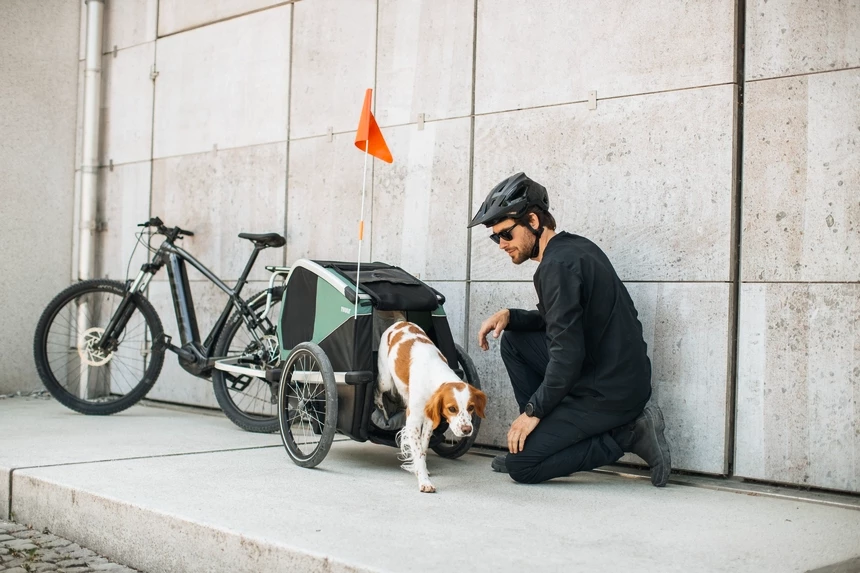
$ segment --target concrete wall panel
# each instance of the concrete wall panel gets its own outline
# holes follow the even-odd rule
[[[465,326],[466,283],[461,281],[427,281],[427,284],[434,288],[445,296],[446,300],[444,307],[449,325],[454,341],[465,349],[467,345]]]
[[[594,112],[579,104],[476,117],[473,214],[491,188],[508,175],[521,171],[548,187],[552,211],[561,229],[584,235],[605,249],[623,280],[726,281],[730,276],[734,88],[730,85],[599,102]],[[488,232],[481,226],[472,233],[472,279],[530,280],[533,269],[511,267],[506,254],[486,238]]]
[[[741,293],[738,368],[737,424],[735,471],[738,476],[860,492],[860,336],[860,284],[774,284],[744,284]]]
[[[467,229],[464,222],[468,220],[469,156],[471,121],[467,118],[429,123],[420,132],[413,124],[386,130],[387,142],[396,161],[390,164],[377,161],[374,165],[374,197],[373,206],[374,236],[372,258],[399,266],[423,279],[466,280]]]
[[[219,408],[211,381],[193,376],[181,368],[175,354],[167,352],[159,380],[146,397],[153,399],[214,408]],[[205,339],[229,300],[226,294],[208,281],[192,281],[191,286],[201,338]],[[165,333],[171,336],[175,345],[181,345],[169,284],[165,279],[151,282],[149,290],[149,299],[155,307],[163,324]],[[268,287],[268,282],[254,281],[245,286],[243,293],[249,295]],[[166,274],[158,278],[166,279]]]
[[[292,89],[290,103],[291,122],[289,138],[293,139],[325,134],[330,127],[335,132],[354,131],[357,127],[365,90],[374,86],[376,27],[376,0],[353,0],[349,2],[338,0],[315,0],[295,3],[295,21],[293,35]]]
[[[230,286],[239,277],[252,251],[252,243],[237,236],[240,232],[257,233],[275,232],[283,235],[285,212],[286,142],[264,145],[156,160],[153,165],[152,214],[159,217],[169,226],[179,226],[195,232],[195,236],[184,239],[181,245]],[[280,265],[285,261],[283,248],[263,250],[260,254],[250,277],[263,280],[269,277],[264,265]],[[197,271],[191,271],[192,278],[201,278]]]
[[[158,36],[163,36],[201,26],[257,10],[284,3],[285,0],[159,0],[158,15]]]
[[[2,57],[2,80],[0,84],[0,133],[3,141],[0,145],[0,208],[4,221],[0,231],[0,243],[4,251],[3,271],[0,275],[0,300],[5,302],[0,317],[0,371],[0,393],[41,388],[33,363],[32,334],[38,319],[48,302],[62,289],[68,286],[71,269],[73,222],[72,216],[75,174],[75,134],[77,82],[79,74],[77,51],[79,30],[78,3],[54,0],[35,3],[21,0],[2,3],[0,22],[0,53]]]
[[[717,474],[726,473],[726,423],[730,360],[730,299],[731,285],[727,283],[628,283],[627,287],[639,312],[652,363],[653,399],[664,412],[674,468]],[[637,461],[636,456],[627,455],[625,461]]]
[[[534,309],[537,303],[537,298],[533,284],[524,282],[507,282],[503,283],[481,282],[472,282],[469,286],[469,324],[467,349],[477,368],[484,392],[488,395],[487,416],[481,427],[477,440],[480,444],[504,447],[507,443],[506,436],[511,423],[520,413],[514,398],[508,375],[500,355],[500,347],[501,339],[488,338],[490,349],[484,352],[477,346],[477,334],[482,322],[491,315],[502,308],[512,307],[517,308]]]
[[[154,154],[156,158],[213,150],[213,145],[221,149],[287,140],[290,44],[290,6],[283,6],[168,37],[158,42],[155,112]]]
[[[101,165],[107,165],[112,161],[117,164],[148,160],[151,156],[152,146],[153,87],[150,73],[155,61],[155,42],[150,42],[116,52],[116,57],[109,55],[103,57],[103,93],[101,117],[102,126],[101,155]]]
[[[148,42],[153,42],[156,38],[156,26],[159,8],[159,0],[107,0],[104,16],[104,29],[103,46],[104,52],[111,52],[115,47],[120,50]],[[161,2],[162,8],[164,11],[166,2]]]
[[[99,169],[99,202],[98,207],[99,219],[106,224],[106,228],[99,236],[99,243],[97,249],[97,275],[122,281],[136,276],[142,264],[148,260],[148,252],[145,247],[146,237],[142,238],[144,245],[138,244],[135,235],[142,229],[136,226],[149,219],[151,168],[150,161],[115,166],[113,170],[106,168]],[[133,251],[134,255],[129,264]]]
[[[829,71],[860,66],[860,3],[856,0],[835,1],[829,0],[790,0],[779,2],[769,2],[765,0],[752,0],[746,4],[746,46],[745,75],[747,80],[793,75],[811,72]]]
[[[733,82],[734,1],[697,2],[690,0],[653,0],[619,3],[590,0],[579,2],[574,6],[563,0],[527,3],[516,0],[478,0],[475,106],[478,113],[517,109],[587,100],[589,90],[596,90],[599,98]],[[702,42],[702,33],[707,30],[707,41]]]
[[[749,83],[746,87],[742,278],[748,281],[860,281],[860,120],[860,69],[837,72]]]
[[[652,366],[653,399],[663,408],[675,468],[719,474],[725,472],[726,406],[729,358],[729,284],[630,283],[628,288],[639,312]],[[479,438],[480,443],[504,446],[509,425],[518,413],[508,377],[499,353],[499,341],[490,341],[490,350],[485,353],[474,343],[480,323],[496,310],[506,307],[534,308],[536,297],[532,283],[475,283],[471,284],[469,351],[476,363],[483,384],[489,395],[491,408]],[[635,456],[629,455],[623,461],[642,463]]]
[[[9,490],[10,486],[9,473],[8,469],[0,468],[0,519],[6,520],[10,517],[8,513],[9,506],[10,492]]]
[[[471,107],[474,7],[472,3],[459,0],[422,0],[418,2],[405,2],[393,0],[380,0],[379,5],[377,72],[377,120],[381,126],[415,122],[417,114],[423,113],[427,120],[448,118],[469,115]]]
[[[290,263],[300,258],[356,261],[358,254],[358,234],[360,218],[364,156],[354,145],[354,133],[335,135],[331,142],[326,136],[290,142],[288,195],[286,260]],[[368,164],[364,217],[365,222],[362,261],[371,260],[373,196],[373,181],[372,166]]]

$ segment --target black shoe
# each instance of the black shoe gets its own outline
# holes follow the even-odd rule
[[[612,431],[611,434],[623,451],[636,454],[650,466],[652,484],[657,487],[662,487],[666,485],[671,471],[671,460],[670,451],[664,435],[665,425],[663,416],[659,407],[655,405],[649,405],[633,422]]]
[[[507,454],[503,454],[496,455],[491,463],[491,467],[493,471],[507,474],[508,472],[506,465],[506,460]]]

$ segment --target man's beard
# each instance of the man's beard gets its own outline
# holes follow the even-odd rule
[[[529,260],[530,260],[530,254],[534,248],[535,242],[538,239],[532,235],[531,240],[522,250],[518,249],[515,252],[512,261],[515,265],[519,265]]]

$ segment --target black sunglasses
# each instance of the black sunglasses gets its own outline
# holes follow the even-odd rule
[[[496,233],[491,234],[489,238],[495,243],[499,244],[501,239],[508,241],[512,241],[513,239],[512,230],[521,223],[514,223],[513,225]]]

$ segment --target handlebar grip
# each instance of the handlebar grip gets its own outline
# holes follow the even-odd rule
[[[180,229],[180,233],[186,236],[194,236],[194,232],[182,229]]]

